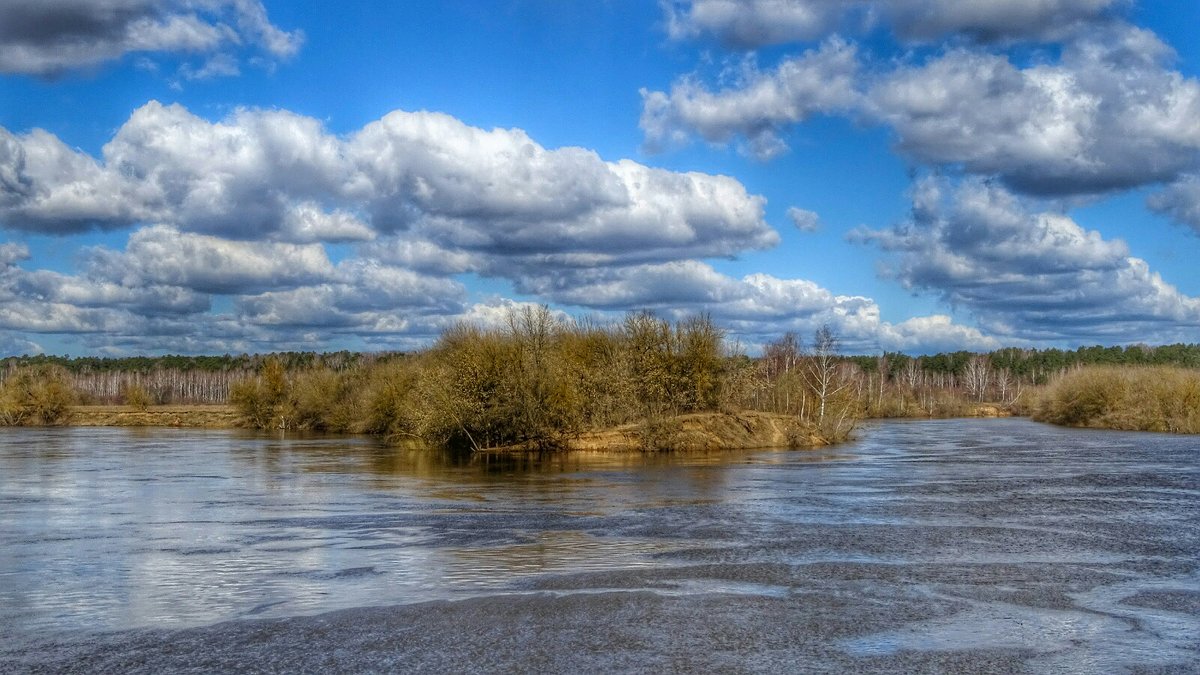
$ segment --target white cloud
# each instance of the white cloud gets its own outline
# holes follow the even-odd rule
[[[1128,4],[1127,0],[694,0],[662,0],[668,34],[675,41],[710,36],[726,45],[741,48],[755,48],[773,44],[818,40],[836,31],[863,32],[881,21],[905,40],[930,40],[959,33],[981,41],[1055,38],[1080,23],[1104,18],[1114,10]]]
[[[1164,214],[1181,224],[1189,227],[1200,235],[1200,175],[1191,175],[1184,177],[1164,190],[1149,197],[1148,204],[1151,209]]]
[[[461,311],[465,290],[461,284],[450,279],[425,276],[415,272],[366,260],[358,259],[340,265],[334,281],[283,291],[277,291],[239,298],[238,314],[251,324],[296,327],[348,327],[360,332],[376,331],[400,314],[454,314]]]
[[[80,231],[90,226],[117,228],[144,222],[168,224],[179,230],[237,238],[296,242],[368,240],[381,233],[429,243],[444,249],[477,252],[522,263],[571,266],[601,259],[612,261],[670,260],[694,256],[723,256],[776,244],[779,235],[763,221],[764,201],[731,177],[664,171],[627,160],[609,162],[582,148],[545,149],[518,129],[478,129],[444,114],[394,112],[343,139],[327,133],[317,120],[285,111],[240,110],[222,122],[210,123],[177,106],[151,102],[136,111],[103,149],[103,162],[71,149],[43,130],[20,136],[0,131],[0,226],[52,233]]]
[[[663,0],[662,4],[666,14],[668,35],[674,40],[693,39],[702,35],[712,35],[727,45],[750,48],[786,42],[812,40],[824,35],[834,27],[843,13],[865,3],[851,1],[845,2],[832,2],[825,0]]]
[[[870,76],[860,76],[854,47],[834,38],[817,50],[784,60],[778,68],[769,72],[752,71],[734,86],[714,93],[689,76],[676,81],[669,93],[643,91],[642,126],[648,146],[655,148],[681,144],[696,136],[713,143],[741,142],[755,155],[766,160],[786,150],[785,132],[814,113],[843,114],[865,122],[883,124],[894,130],[900,152],[924,163],[961,168],[975,174],[999,176],[1010,186],[1025,193],[1047,195],[1091,194],[1173,180],[1200,165],[1200,82],[1167,67],[1175,53],[1150,31],[1123,24],[1109,24],[1075,36],[1061,47],[1061,56],[1041,52],[1028,67],[1014,64],[1008,56],[964,47],[955,48],[915,65],[905,65]]]
[[[1000,3],[993,0],[884,0],[874,3],[901,37],[912,40],[932,40],[950,34],[964,34],[982,41],[1021,39],[1058,39],[1080,23],[1106,18],[1116,9],[1129,4],[1128,0],[1006,0]]]
[[[784,152],[787,148],[778,135],[783,128],[803,121],[816,114],[847,111],[857,104],[859,96],[856,87],[858,64],[856,47],[835,37],[823,43],[820,48],[786,60],[769,73],[750,67],[732,87],[713,93],[694,78],[683,78],[675,82],[669,93],[642,89],[643,110],[640,122],[649,149],[655,150],[682,144],[694,134],[711,143],[727,143],[737,135],[746,139],[748,152],[761,159],[768,159]]]
[[[336,271],[320,244],[303,244],[233,241],[205,235],[183,233],[166,226],[152,226],[133,232],[123,253],[104,248],[92,249],[89,254],[89,271],[93,277],[111,279],[127,286],[162,285],[176,286],[205,293],[234,294],[307,285],[332,279]]]
[[[7,312],[0,324],[36,332],[78,333],[95,345],[104,334],[115,347],[137,349],[154,343],[239,346],[288,344],[297,331],[318,342],[349,338],[412,346],[457,319],[485,309],[467,307],[464,286],[452,277],[465,273],[508,279],[521,288],[603,268],[690,264],[695,257],[728,256],[776,244],[779,235],[764,222],[764,200],[730,177],[660,170],[627,160],[607,161],[582,148],[546,149],[516,129],[483,130],[442,114],[395,112],[344,137],[332,135],[316,120],[285,111],[239,110],[218,123],[201,119],[180,106],[152,102],[135,111],[95,159],[43,131],[0,136],[0,226],[56,235],[96,227],[133,229],[123,250],[99,246],[85,252],[79,276],[11,267]],[[359,242],[347,257],[334,266],[325,244]],[[22,262],[26,249],[6,245],[0,253],[10,263]]]
[[[362,253],[366,257],[428,274],[439,275],[453,275],[469,272],[476,272],[485,268],[484,256],[459,250],[447,249],[428,241],[402,235],[379,239],[364,248]]]
[[[952,51],[920,66],[900,68],[870,89],[868,114],[895,129],[900,150],[927,163],[962,165],[973,173],[998,175],[1015,188],[1038,195],[1099,192],[1169,180],[1197,164],[1200,147],[1200,83],[1162,66],[1172,51],[1148,31],[1124,26],[1084,37],[1065,46],[1059,64],[1019,68],[1003,56],[963,50]]]
[[[914,219],[883,231],[858,230],[852,237],[894,254],[884,272],[914,290],[936,293],[949,304],[970,311],[985,330],[993,335],[1032,341],[1134,341],[1183,339],[1200,325],[1200,300],[1184,295],[1151,270],[1143,260],[1130,256],[1125,242],[1104,240],[1098,232],[1085,230],[1065,215],[1051,212],[1032,213],[1024,203],[997,186],[969,180],[956,188],[939,179],[926,179],[914,189]]]
[[[970,327],[954,324],[946,317],[926,317],[894,325],[881,319],[878,305],[868,297],[837,295],[809,280],[780,278],[765,274],[753,274],[737,279],[721,273],[701,261],[685,261],[624,267],[566,271],[528,278],[519,290],[556,302],[606,312],[650,309],[668,316],[680,317],[699,312],[708,313],[736,339],[745,344],[761,344],[789,330],[806,335],[825,323],[835,327],[847,348],[857,351],[951,349],[991,349],[999,346],[999,342]]]
[[[796,207],[789,207],[787,211],[787,216],[799,231],[808,233],[817,231],[820,227],[821,223],[819,215],[812,211],[803,209]]]
[[[118,174],[107,170],[91,157],[69,148],[56,137],[40,129],[18,136],[0,127],[0,224],[8,228],[58,234],[82,231],[93,227],[108,228],[123,226],[148,214],[134,194],[134,186]]]
[[[301,31],[285,31],[270,23],[266,11],[259,0],[27,0],[0,0],[4,21],[0,23],[0,73],[20,73],[47,76],[112,61],[132,53],[163,53],[209,55],[202,67],[185,64],[182,76],[192,78],[236,74],[238,68],[233,53],[249,45],[278,60],[295,56],[304,39]]]
[[[896,351],[917,354],[928,354],[961,350],[979,352],[992,351],[1011,344],[1002,343],[994,337],[985,335],[976,328],[953,323],[951,317],[944,315],[933,315],[921,317],[913,317],[897,324],[882,324],[879,333],[879,344],[883,351]]]
[[[546,150],[519,130],[481,130],[443,114],[394,112],[347,139],[346,155],[358,171],[346,188],[346,195],[366,205],[377,231],[408,231],[440,246],[551,265],[575,265],[579,256],[596,256],[612,260],[673,259],[690,256],[729,255],[742,250],[772,246],[779,236],[763,222],[763,198],[747,194],[743,185],[728,177],[664,171],[627,160],[607,162],[581,147]]]

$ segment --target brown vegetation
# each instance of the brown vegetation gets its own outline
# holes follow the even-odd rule
[[[65,370],[58,366],[44,365],[18,369],[8,374],[0,385],[0,426],[31,425],[63,425],[69,420],[76,397]]]
[[[816,332],[809,348],[791,332],[764,346],[762,357],[752,358],[729,347],[721,330],[706,315],[673,322],[642,311],[613,324],[563,321],[546,307],[514,310],[501,329],[462,324],[449,328],[429,349],[411,354],[287,354],[216,359],[258,366],[221,391],[218,380],[164,368],[124,374],[104,365],[88,364],[84,380],[117,392],[126,407],[92,408],[80,420],[89,424],[230,425],[232,413],[241,425],[265,429],[366,433],[384,436],[393,442],[485,450],[595,448],[597,443],[643,450],[711,449],[716,447],[809,446],[845,439],[861,418],[1027,415],[1037,405],[1039,419],[1088,426],[1175,431],[1196,430],[1195,371],[1095,368],[1066,376],[1039,401],[1037,385],[1048,353],[1003,350],[987,355],[963,352],[916,358],[898,354],[864,357],[841,357],[836,336],[826,327]],[[80,379],[50,362],[0,370],[0,424],[60,424],[70,415],[72,400],[97,401],[94,396],[75,397],[71,385]],[[205,396],[230,402],[231,407],[196,416],[161,410],[163,387],[172,383],[201,387]],[[1190,346],[1141,351],[1097,349],[1101,357],[1191,357]]]
[[[1127,430],[1184,433],[1200,433],[1200,370],[1165,367],[1087,367],[1071,371],[1049,385],[1037,404],[1034,419],[1062,425]]]
[[[648,313],[633,313],[616,325],[562,321],[545,306],[513,311],[501,330],[463,324],[448,329],[429,350],[380,363],[337,371],[318,369],[290,372],[269,358],[256,375],[233,384],[230,399],[248,425],[262,428],[307,429],[376,433],[397,441],[485,450],[498,448],[555,449],[572,447],[583,434],[618,428],[644,450],[756,446],[763,434],[751,429],[765,417],[736,417],[749,409],[787,416],[787,422],[772,422],[779,445],[812,445],[814,439],[839,440],[849,434],[861,412],[849,396],[850,382],[832,357],[836,344],[829,331],[828,358],[812,364],[818,356],[796,354],[794,366],[810,373],[788,385],[774,382],[781,375],[744,356],[728,354],[722,331],[705,315],[673,323]],[[757,392],[782,387],[796,388],[783,407],[761,407]],[[718,431],[723,427],[744,429],[732,434]]]
[[[84,405],[75,407],[70,421],[71,425],[84,426],[127,427],[155,427],[221,429],[239,428],[241,418],[233,407],[225,405],[165,405],[143,408],[125,405]]]

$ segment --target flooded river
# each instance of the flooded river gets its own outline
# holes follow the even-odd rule
[[[877,423],[863,428],[858,441],[835,449],[675,456],[582,456],[490,461],[392,450],[363,438],[280,438],[227,431],[88,429],[0,429],[0,671],[126,672],[531,671],[699,672],[898,671],[1107,673],[1200,671],[1200,438],[1067,430],[1011,419]]]

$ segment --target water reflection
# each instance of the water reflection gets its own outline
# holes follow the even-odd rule
[[[857,443],[838,449],[731,453],[486,456],[394,449],[370,439],[162,429],[9,429],[0,434],[0,632],[15,640],[51,631],[198,625],[235,618],[286,616],[337,609],[545,589],[571,592],[614,587],[680,594],[733,593],[787,598],[827,593],[874,608],[914,597],[933,598],[953,611],[841,643],[847,652],[868,657],[901,649],[942,650],[973,641],[975,649],[1007,648],[1038,636],[1040,648],[1108,639],[1129,626],[1155,626],[1156,634],[1120,638],[1131,653],[1166,639],[1177,652],[1198,623],[1195,615],[1126,600],[1153,592],[1159,606],[1177,603],[1200,569],[1200,477],[1192,439],[1151,435],[1074,432],[1014,420],[873,424]]]

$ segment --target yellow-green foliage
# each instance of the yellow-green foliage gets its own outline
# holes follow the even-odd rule
[[[674,323],[644,313],[631,315],[620,325],[564,322],[545,306],[512,310],[502,328],[487,328],[462,323],[446,330],[429,350],[350,371],[317,370],[289,372],[275,359],[266,360],[259,374],[234,384],[230,398],[248,425],[264,428],[352,431],[384,435],[393,440],[480,449],[517,445],[543,449],[559,447],[577,432],[651,420],[647,428],[666,439],[673,416],[694,412],[738,409],[746,405],[756,384],[755,365],[745,357],[725,357],[722,332],[706,315]]]
[[[70,417],[77,397],[70,384],[68,373],[60,366],[42,365],[19,369],[9,374],[0,387],[0,425],[56,425],[65,423]]]
[[[429,421],[426,417],[431,407],[421,401],[428,398],[429,394],[422,395],[420,381],[425,375],[416,359],[406,358],[386,362],[370,369],[362,380],[363,391],[361,399],[359,431],[386,436],[395,441],[410,441],[426,439],[429,434]]]
[[[289,384],[286,371],[278,359],[271,357],[266,360],[257,376],[238,381],[231,386],[230,401],[237,409],[242,418],[250,425],[259,428],[287,428],[286,410],[284,406],[288,392]]]
[[[360,417],[358,396],[361,386],[358,381],[360,374],[356,371],[336,371],[326,368],[318,368],[297,373],[288,384],[282,412],[290,428],[341,432],[354,431]]]
[[[363,420],[359,399],[362,391],[361,376],[356,370],[336,371],[326,368],[316,368],[289,374],[278,359],[268,357],[258,375],[235,382],[230,389],[230,401],[238,410],[246,424],[260,428],[336,431],[340,432],[357,431]]]
[[[1115,429],[1187,433],[1200,433],[1200,370],[1166,367],[1086,367],[1068,373],[1049,385],[1037,404],[1034,419],[1057,424]]]
[[[152,402],[152,397],[145,388],[138,384],[128,384],[123,386],[121,391],[122,399],[126,405],[133,407],[138,410],[144,411]]]

